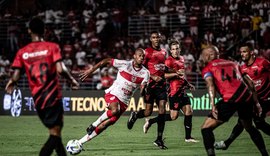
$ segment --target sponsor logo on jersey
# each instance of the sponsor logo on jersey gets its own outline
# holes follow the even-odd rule
[[[24,60],[28,60],[27,59],[36,57],[41,56],[47,55],[48,50],[42,50],[44,51],[39,51],[31,53],[26,52],[24,53],[23,53],[22,57]]]

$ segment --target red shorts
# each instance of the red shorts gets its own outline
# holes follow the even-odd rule
[[[118,103],[120,107],[120,114],[122,114],[126,110],[128,106],[117,98],[116,96],[109,93],[108,93],[106,94],[105,95],[105,100],[107,104],[107,108],[111,103]]]

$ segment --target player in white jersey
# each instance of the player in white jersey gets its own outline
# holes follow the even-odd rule
[[[115,123],[126,109],[133,94],[141,86],[141,94],[143,94],[144,88],[147,84],[149,80],[150,75],[148,70],[142,65],[145,55],[145,51],[139,47],[135,52],[133,56],[134,59],[130,61],[114,59],[110,58],[105,59],[96,64],[93,68],[88,69],[81,73],[80,76],[81,80],[83,80],[94,72],[96,69],[109,63],[118,69],[117,77],[112,86],[105,91],[105,100],[107,104],[108,109],[94,122],[87,128],[87,134],[78,141],[82,145],[101,133],[104,130]]]

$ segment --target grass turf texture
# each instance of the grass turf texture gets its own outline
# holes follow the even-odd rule
[[[166,125],[164,136],[166,138],[165,143],[169,150],[161,150],[154,146],[153,142],[156,138],[156,125],[153,125],[150,129],[147,134],[143,134],[142,127],[144,123],[144,119],[138,120],[131,131],[127,129],[126,124],[128,117],[123,115],[116,124],[110,127],[99,136],[84,145],[85,152],[84,150],[78,155],[83,156],[177,156],[181,155],[186,156],[201,156],[206,155],[203,145],[200,127],[206,117],[193,117],[193,129],[192,136],[201,141],[198,143],[184,143],[184,135],[183,118],[182,116],[175,121],[167,122]],[[39,151],[43,144],[47,139],[48,135],[47,129],[42,125],[37,116],[22,116],[18,118],[14,118],[9,116],[0,116],[0,156],[25,156],[23,155],[34,156],[38,155]],[[64,146],[71,139],[78,139],[86,134],[85,128],[97,118],[97,116],[65,116],[65,123],[63,131],[63,138]],[[227,151],[216,151],[216,154],[222,156],[230,156],[234,155],[241,156],[255,156],[260,155],[257,149],[250,139],[248,134],[244,131],[231,146]],[[217,141],[227,138],[236,122],[238,118],[234,117],[228,122],[221,126],[214,131]],[[261,132],[264,138],[268,152],[270,152],[270,137]],[[270,123],[270,118],[268,117],[266,122]]]

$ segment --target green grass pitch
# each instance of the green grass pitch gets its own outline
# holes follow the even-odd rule
[[[202,156],[206,155],[203,145],[200,127],[206,117],[193,117],[193,129],[192,136],[201,141],[198,143],[184,143],[184,135],[183,118],[182,116],[175,121],[167,122],[166,124],[164,136],[166,138],[165,142],[169,149],[167,150],[161,150],[154,146],[153,142],[156,138],[156,125],[152,126],[147,134],[143,134],[142,127],[144,123],[144,119],[138,120],[131,131],[126,128],[127,116],[122,116],[116,124],[110,127],[99,136],[84,145],[85,150],[78,155],[83,156],[181,156]],[[37,156],[41,147],[48,137],[47,130],[40,122],[37,116],[23,116],[16,118],[8,116],[0,116],[0,156]],[[98,117],[96,116],[65,116],[65,122],[63,132],[63,141],[65,145],[70,139],[78,139],[85,135],[85,128]],[[227,151],[216,151],[216,154],[222,156],[258,156],[260,155],[257,149],[250,139],[246,131],[244,131],[231,146]],[[217,140],[225,139],[230,133],[238,118],[234,117],[228,122],[221,126],[214,131]],[[270,137],[262,133],[265,141],[268,152],[270,152]],[[270,123],[270,119],[267,118],[268,123]]]

